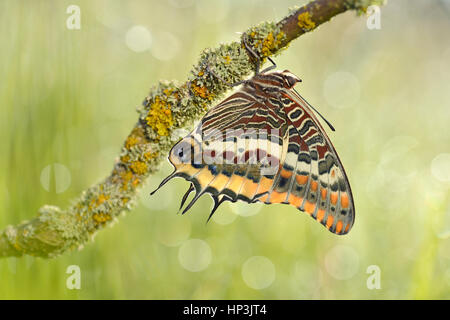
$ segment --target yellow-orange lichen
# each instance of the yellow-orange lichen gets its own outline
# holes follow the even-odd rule
[[[121,156],[120,160],[124,163],[126,163],[130,161],[130,156],[128,155],[125,155]]]
[[[89,208],[92,209],[93,207],[97,207],[102,204],[110,198],[110,196],[108,195],[101,194],[96,198],[92,199],[90,203]]]
[[[128,149],[129,149],[137,144],[138,144],[139,140],[137,137],[130,135],[127,139],[125,143],[125,147]]]
[[[161,99],[158,95],[150,106],[150,109],[146,118],[147,123],[158,135],[163,136],[169,136],[169,129],[173,124],[173,120],[171,108],[167,101]]]
[[[192,89],[195,95],[200,97],[204,99],[212,100],[213,96],[209,93],[207,88],[203,86],[198,86],[197,84],[193,83],[192,84]]]
[[[270,53],[272,47],[273,49],[274,45],[274,40],[273,33],[269,33],[267,37],[264,39],[262,47],[262,52],[264,56],[268,56]]]
[[[93,219],[98,223],[103,223],[108,221],[111,220],[111,216],[109,214],[103,213],[96,213],[93,215]]]
[[[130,169],[135,173],[141,175],[145,174],[147,172],[148,168],[147,164],[145,162],[139,161],[133,161],[130,165]]]
[[[158,155],[158,153],[156,152],[152,152],[148,151],[150,152],[145,152],[143,155],[146,160],[148,160],[156,158]]]
[[[263,57],[266,57],[274,53],[278,48],[281,43],[281,41],[285,35],[284,32],[280,31],[275,37],[271,31],[264,39],[260,40],[257,40],[255,43],[256,47],[261,47],[261,52]]]
[[[18,251],[22,250],[21,249],[17,241],[13,243],[14,248]]]
[[[122,179],[123,185],[123,189],[125,190],[127,189],[127,185],[129,181],[133,178],[133,173],[130,171],[124,171],[120,173],[120,175]]]
[[[133,179],[132,184],[135,188],[136,187],[139,185],[140,181],[140,179],[139,178],[135,178],[136,179]]]
[[[311,20],[311,14],[307,11],[298,15],[298,26],[304,30],[309,31],[315,28],[316,25],[314,21]]]
[[[110,198],[109,197],[108,195],[100,194],[97,200],[97,205],[99,205],[103,203]]]

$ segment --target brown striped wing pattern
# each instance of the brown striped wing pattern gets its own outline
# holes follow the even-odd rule
[[[191,183],[189,188],[182,200],[181,209],[192,191],[196,193],[184,209],[183,213],[187,212],[199,197],[206,193],[214,199],[214,206],[209,217],[211,217],[222,202],[241,200],[247,202],[280,203],[289,204],[306,213],[319,222],[332,232],[338,234],[347,234],[353,225],[355,216],[353,198],[347,177],[336,151],[320,123],[306,102],[292,87],[300,80],[288,71],[276,71],[268,73],[258,74],[244,84],[238,91],[210,110],[194,130],[174,146],[170,152],[169,160],[176,170],[163,181],[160,187],[174,177],[182,177]]]

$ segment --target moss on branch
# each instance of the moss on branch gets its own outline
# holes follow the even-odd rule
[[[255,67],[241,41],[222,45],[214,49],[205,49],[200,55],[199,62],[193,67],[186,83],[168,82],[161,82],[151,89],[139,110],[139,119],[124,143],[119,158],[115,164],[111,173],[105,180],[89,188],[65,210],[52,206],[45,206],[40,209],[37,217],[16,226],[9,226],[0,233],[0,257],[21,256],[25,254],[42,257],[54,257],[70,249],[80,248],[99,230],[116,219],[120,213],[131,209],[136,198],[137,191],[149,175],[156,171],[159,164],[167,154],[171,147],[180,137],[177,133],[178,129],[190,126],[204,114],[229,88],[223,80],[229,83],[237,82],[249,76]],[[317,0],[293,11],[279,22],[264,22],[247,30],[243,35],[250,46],[263,58],[277,54],[293,40],[305,33],[313,30],[333,17],[348,10],[355,10],[359,13],[364,12],[369,5],[382,4],[382,0]]]

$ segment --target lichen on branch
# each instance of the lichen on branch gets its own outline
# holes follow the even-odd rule
[[[135,202],[137,191],[149,175],[155,172],[173,144],[180,138],[176,130],[191,126],[197,120],[229,89],[228,83],[234,83],[244,79],[252,73],[256,63],[248,53],[241,40],[228,44],[224,44],[214,49],[205,49],[200,55],[199,62],[192,69],[186,82],[161,82],[152,89],[138,110],[139,116],[138,121],[126,139],[116,162],[110,175],[98,184],[87,189],[65,210],[52,206],[43,206],[39,211],[37,217],[16,226],[7,226],[0,234],[0,257],[21,256],[25,254],[42,257],[54,257],[70,249],[80,248],[101,229],[117,219],[120,213],[130,210]],[[305,33],[313,30],[333,17],[348,10],[355,10],[359,13],[365,12],[369,5],[382,4],[383,0],[315,0],[302,7],[292,11],[280,22],[264,22],[245,31],[242,36],[250,47],[263,59],[277,54],[286,49],[290,42]]]

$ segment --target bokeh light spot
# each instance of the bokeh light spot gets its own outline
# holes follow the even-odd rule
[[[431,172],[434,178],[442,182],[450,182],[450,153],[441,153],[434,158],[431,163]]]
[[[211,249],[208,243],[202,240],[198,239],[191,239],[184,242],[179,249],[178,256],[179,261],[182,267],[189,271],[194,272],[198,272],[203,270],[207,268],[211,262],[212,258],[212,254]]]
[[[213,216],[212,220],[216,223],[220,224],[221,225],[227,225],[233,222],[237,217],[237,215],[233,212],[227,208],[224,208],[229,210],[221,210],[220,212],[216,212]]]
[[[142,52],[150,49],[152,42],[152,36],[150,32],[146,27],[137,25],[132,27],[127,31],[125,39],[127,47],[131,50],[137,52]]]
[[[68,168],[63,165],[58,163],[54,163],[54,164],[46,166],[41,172],[40,179],[41,184],[45,190],[49,192],[54,191],[57,193],[61,193],[67,190],[71,183],[71,174]]]
[[[234,203],[230,202],[228,204],[231,211],[238,215],[245,217],[252,216],[258,214],[262,208],[263,204],[261,203],[255,203],[249,204],[245,202],[241,201],[239,201]]]
[[[275,267],[271,260],[263,256],[253,256],[248,259],[242,266],[242,277],[245,283],[251,288],[258,290],[263,289],[268,287],[272,284],[275,279],[276,272]]]

